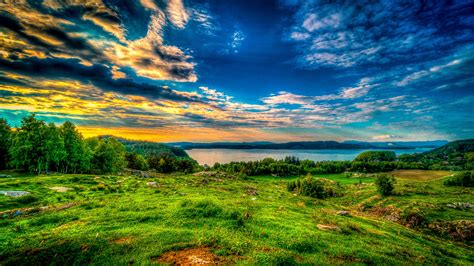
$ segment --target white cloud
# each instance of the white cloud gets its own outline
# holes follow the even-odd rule
[[[168,3],[167,8],[168,18],[171,22],[174,25],[179,28],[184,28],[187,23],[189,19],[189,16],[186,10],[182,1],[183,0],[169,0]]]

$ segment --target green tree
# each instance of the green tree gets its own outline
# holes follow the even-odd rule
[[[65,158],[67,154],[65,149],[64,140],[58,127],[54,123],[50,123],[45,130],[46,131],[44,135],[45,139],[45,170],[48,171],[52,168],[52,169],[59,170],[61,164]]]
[[[116,172],[123,168],[127,165],[125,158],[125,149],[123,145],[118,141],[114,138],[101,138],[99,142],[94,151],[93,157],[92,161],[93,169],[101,173],[105,173]]]
[[[65,158],[63,162],[63,172],[68,173],[87,172],[90,168],[91,152],[84,141],[82,136],[73,123],[66,121],[60,128],[61,135],[64,141],[65,153],[66,153]]]
[[[382,175],[378,175],[375,181],[376,186],[379,193],[385,196],[392,194],[394,187],[394,185],[396,182],[394,177],[384,174],[380,174]]]
[[[2,169],[6,169],[8,165],[9,159],[10,161],[9,151],[11,144],[12,132],[10,127],[5,119],[0,119],[0,170]]]
[[[47,149],[45,143],[45,138],[47,126],[43,121],[36,119],[34,114],[27,117],[23,118],[21,126],[18,131],[14,136],[11,149],[10,148],[11,162],[14,168],[25,170],[31,173],[35,172],[39,174],[43,170],[44,170],[47,163],[45,155]]]
[[[146,170],[148,167],[147,162],[143,156],[134,152],[127,152],[125,156],[125,158],[127,162],[127,167],[131,169],[142,170]]]

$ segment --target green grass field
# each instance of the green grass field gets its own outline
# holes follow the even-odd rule
[[[43,176],[14,176],[10,178],[0,178],[0,190],[25,190],[32,194],[16,198],[0,195],[0,265],[98,264],[102,265],[172,263],[194,264],[207,263],[238,264],[340,264],[344,263],[365,264],[473,264],[472,225],[474,214],[471,208],[464,209],[448,208],[447,204],[473,201],[473,189],[442,186],[444,173],[423,172],[405,173],[399,171],[394,196],[382,197],[378,195],[371,177],[347,177],[343,174],[317,176],[333,180],[343,186],[344,196],[320,200],[294,194],[285,189],[288,179],[268,176],[254,177],[244,180],[198,175],[158,175],[147,179],[131,176],[59,175]],[[414,213],[422,215],[425,223],[421,226],[402,220]],[[465,231],[456,234],[458,228],[448,230],[445,223],[462,224]],[[350,211],[348,216],[336,215],[341,210]],[[435,230],[434,224],[447,230]]]

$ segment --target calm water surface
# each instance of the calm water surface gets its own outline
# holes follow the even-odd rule
[[[234,161],[252,161],[259,160],[270,157],[276,159],[282,159],[288,156],[295,156],[301,159],[309,159],[315,161],[338,160],[353,160],[357,155],[366,150],[334,150],[330,149],[326,150],[325,149],[315,150],[283,150],[261,149],[246,149],[242,150],[236,149],[191,149],[193,150],[185,150],[192,158],[198,161],[201,165],[206,164],[212,166],[215,162],[224,163],[228,163]],[[423,152],[431,149],[421,149],[413,149],[393,150],[397,155]]]

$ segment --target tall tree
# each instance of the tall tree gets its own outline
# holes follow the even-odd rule
[[[12,134],[11,129],[6,120],[4,119],[0,119],[0,169],[6,169],[9,161],[9,151],[11,144],[11,140]]]
[[[63,138],[59,129],[54,123],[50,123],[46,129],[45,140],[45,147],[46,151],[45,153],[46,167],[45,171],[49,171],[51,168],[55,170],[60,170],[60,165],[66,157],[66,152]]]
[[[92,162],[93,166],[93,169],[101,173],[105,173],[116,172],[123,168],[127,165],[125,158],[125,148],[122,143],[121,143],[114,138],[101,138],[99,142],[95,149],[93,158]]]
[[[21,126],[18,131],[14,136],[11,149],[10,150],[12,165],[17,169],[21,169],[26,170],[31,173],[35,172],[40,173],[44,170],[47,163],[45,154],[47,149],[45,143],[45,136],[47,132],[47,127],[44,121],[36,119],[34,114],[27,117],[23,118]]]
[[[65,153],[65,157],[63,165],[63,171],[66,173],[72,173],[88,171],[91,157],[90,151],[86,146],[82,136],[73,123],[66,121],[60,128],[61,135],[64,141]]]

